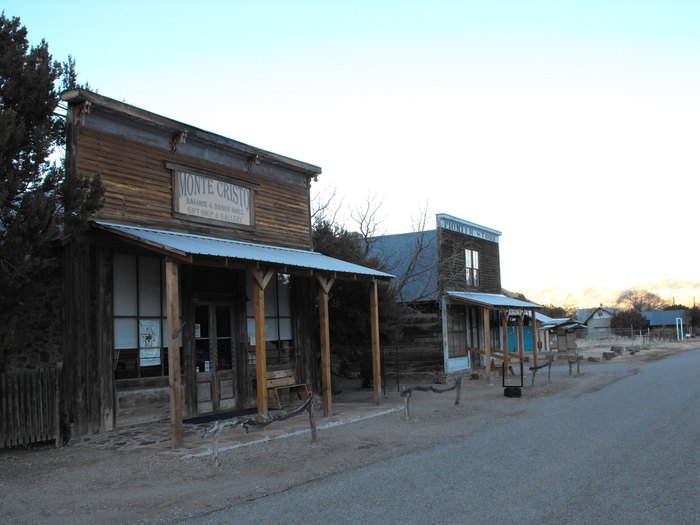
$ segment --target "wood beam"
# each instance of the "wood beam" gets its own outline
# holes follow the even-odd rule
[[[377,281],[374,280],[370,289],[370,301],[371,333],[372,362],[373,370],[373,381],[374,401],[376,405],[381,405],[381,372],[380,349],[379,316],[378,291]]]
[[[536,312],[533,308],[531,311],[532,339],[533,351],[533,366],[536,367],[538,366],[538,349],[537,345],[538,341],[537,327]]]
[[[260,270],[252,270],[252,274],[254,278],[253,289],[253,297],[255,321],[256,363],[256,389],[258,413],[266,416],[268,413],[268,407],[267,402],[268,398],[266,382],[266,350],[265,327],[265,297],[264,290],[274,273],[271,269],[264,272]]]
[[[518,332],[518,352],[520,363],[520,367],[521,377],[523,372],[524,352],[524,311],[521,310],[517,320],[518,326],[517,328]]]
[[[491,367],[491,343],[490,320],[490,309],[486,306],[482,307],[483,317],[484,340],[485,348],[485,362],[486,378],[490,383]]]
[[[508,329],[507,325],[508,321],[508,309],[501,309],[500,311],[502,319],[502,345],[501,349],[504,356],[503,363],[504,361],[504,375],[509,368],[508,351]]]
[[[321,285],[319,288],[319,307],[320,327],[321,361],[322,395],[323,399],[323,412],[325,418],[332,414],[331,382],[330,361],[329,313],[328,300],[328,294],[330,287],[323,285],[321,276],[317,276]]]
[[[179,265],[170,258],[166,258],[165,266],[168,331],[168,360],[171,428],[171,440],[173,449],[181,449],[183,444],[182,397],[179,336],[180,332]]]

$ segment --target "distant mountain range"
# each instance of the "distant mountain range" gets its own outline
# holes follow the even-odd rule
[[[565,306],[572,305],[579,308],[594,307],[601,304],[613,306],[621,292],[629,288],[644,290],[655,293],[672,304],[681,305],[692,307],[696,305],[700,306],[700,280],[693,281],[673,279],[650,281],[631,287],[616,289],[604,288],[595,286],[586,288],[569,290],[557,288],[533,289],[518,290],[529,299],[544,305],[552,304],[558,306]]]

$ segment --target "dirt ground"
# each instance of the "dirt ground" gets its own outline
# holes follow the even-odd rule
[[[535,387],[530,387],[530,375],[525,378],[522,399],[504,398],[500,377],[493,376],[490,385],[484,380],[464,380],[460,406],[455,406],[455,391],[440,394],[415,392],[411,400],[409,421],[403,409],[389,414],[320,431],[317,444],[311,444],[309,433],[232,450],[221,454],[221,464],[216,466],[211,456],[188,459],[146,448],[125,451],[85,446],[19,448],[0,451],[0,523],[170,523],[284,490],[314,480],[394,456],[463,438],[499,422],[545,397],[588,391],[601,387],[630,372],[640,364],[700,346],[700,339],[681,343],[651,344],[632,355],[627,351],[609,361],[589,362],[588,357],[601,357],[603,352],[610,350],[610,343],[581,345],[580,352],[583,357],[580,376],[569,375],[568,362],[561,358],[554,361],[551,384],[547,382],[546,369],[537,375]],[[389,379],[382,408],[404,406],[395,385]],[[632,366],[610,367],[606,364],[623,362]],[[353,386],[347,383],[343,388],[352,396]]]

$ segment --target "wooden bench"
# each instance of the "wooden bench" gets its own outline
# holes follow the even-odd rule
[[[266,371],[266,385],[268,394],[268,398],[272,399],[277,409],[281,409],[281,404],[278,391],[282,389],[289,389],[290,401],[294,400],[294,396],[300,397],[305,400],[310,396],[310,389],[308,384],[302,383],[297,383],[294,369],[284,369],[280,370]]]

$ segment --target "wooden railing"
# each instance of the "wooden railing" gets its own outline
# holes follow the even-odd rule
[[[60,388],[59,381],[63,364],[59,363],[56,368],[48,368],[7,372],[0,375],[0,448],[55,440],[57,447],[62,445],[60,430]]]

